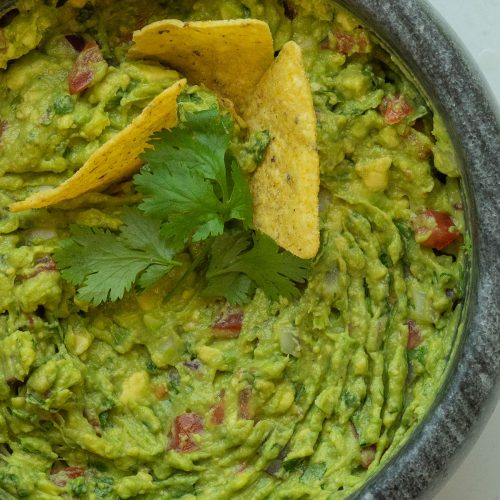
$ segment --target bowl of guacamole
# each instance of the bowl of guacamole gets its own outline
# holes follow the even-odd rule
[[[414,498],[423,492],[447,466],[491,398],[498,372],[498,228],[499,122],[481,81],[459,47],[424,4],[416,3],[314,0],[58,1],[21,0],[0,4],[0,497],[7,499],[167,499]],[[271,65],[278,62],[292,42],[300,52],[313,107],[315,144],[303,164],[310,169],[312,158],[319,160],[317,200],[318,247],[310,257],[296,250],[304,240],[297,228],[295,247],[260,228],[254,213],[259,168],[282,164],[272,151],[281,138],[262,125],[254,132],[233,103],[212,86],[192,79],[183,66],[131,55],[138,32],[167,20],[175,27],[202,29],[266,24],[272,37]],[[174,105],[176,123],[150,134],[148,146],[132,159],[141,165],[120,180],[44,207],[13,211],[12,206],[59,187],[102,153],[128,148],[153,119],[152,104],[181,81]],[[303,128],[298,115],[281,117],[275,126],[296,137]],[[289,165],[299,161],[296,138],[280,148]],[[213,61],[222,68],[236,60],[229,46],[227,58]],[[285,184],[300,188],[301,176],[287,174]],[[238,82],[233,88],[244,89],[248,76]],[[195,49],[189,57],[195,58],[208,56]]]

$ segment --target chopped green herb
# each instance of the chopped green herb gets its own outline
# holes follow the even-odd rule
[[[323,478],[327,468],[325,463],[319,463],[313,464],[308,465],[300,479],[300,482],[305,483],[310,483],[315,481],[319,481]]]
[[[416,348],[409,351],[408,354],[409,358],[413,361],[413,360],[417,361],[422,364],[424,364],[426,355],[427,355],[427,350],[426,346],[420,346]]]
[[[304,460],[300,458],[294,458],[296,459],[291,459],[284,462],[283,465],[284,470],[291,473],[296,471],[300,471],[304,469]]]
[[[113,490],[114,479],[112,477],[104,476],[97,479],[97,483],[95,488],[94,493],[97,498],[109,498],[109,496]]]
[[[70,489],[72,494],[78,497],[86,493],[87,492],[87,488],[85,482],[85,478],[83,477],[79,477],[75,479],[70,481]]]
[[[55,98],[54,103],[54,110],[57,115],[63,115],[72,112],[74,109],[74,103],[73,99],[70,95],[66,94],[67,95],[61,95]]]

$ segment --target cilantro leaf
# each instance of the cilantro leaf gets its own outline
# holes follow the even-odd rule
[[[207,286],[205,293],[214,296],[216,293],[225,297],[232,303],[238,303],[247,297],[251,290],[247,280],[238,279],[239,275],[244,275],[256,286],[262,289],[270,299],[276,300],[281,296],[288,298],[296,298],[300,293],[294,284],[305,282],[309,272],[310,263],[279,249],[278,245],[268,236],[258,232],[253,233],[248,231],[236,231],[225,233],[214,241],[212,249],[212,257],[206,273]]]
[[[160,226],[157,221],[144,217],[136,210],[130,209],[125,211],[120,237],[108,231],[96,228],[71,226],[71,238],[61,241],[54,256],[63,278],[74,285],[79,286],[78,295],[81,299],[93,304],[98,305],[109,300],[114,301],[122,298],[126,292],[130,290],[137,280],[141,286],[150,286],[167,274],[177,263],[173,260],[174,251],[163,243],[158,236]]]
[[[231,305],[235,306],[244,304],[250,301],[252,295],[255,290],[255,284],[246,275],[239,273],[228,273],[222,275],[216,279],[212,279],[208,281],[207,285],[202,292],[202,295],[207,298],[215,298],[213,299],[224,297]]]
[[[186,114],[186,122],[171,130],[164,130],[155,134],[152,139],[153,149],[146,150],[141,157],[152,169],[161,168],[165,166],[173,166],[175,170],[189,169],[199,172],[205,178],[216,181],[222,190],[226,185],[226,174],[225,155],[230,143],[232,128],[232,122],[229,116],[221,115],[218,108],[213,108],[208,110]]]
[[[233,188],[229,205],[230,207],[229,218],[244,221],[246,228],[252,223],[253,217],[253,213],[252,209],[253,203],[252,196],[247,182],[240,167],[237,162],[233,160],[231,164],[231,171],[233,184]]]
[[[142,156],[147,165],[133,178],[137,190],[145,196],[140,208],[145,214],[162,220],[163,224],[161,234],[179,248],[183,247],[188,240],[199,241],[222,234],[226,222],[233,219],[242,221],[246,228],[252,224],[252,200],[247,181],[237,163],[232,161],[228,153],[232,132],[232,121],[228,115],[220,113],[218,107],[195,113],[186,113],[184,122],[174,129],[161,131],[154,135],[151,142],[153,149],[146,150]]]
[[[221,234],[224,229],[224,221],[221,215],[222,209],[222,204],[216,196],[210,183],[203,178],[199,173],[190,169],[183,169],[173,173],[167,167],[162,170],[151,171],[150,167],[134,178],[138,191],[145,195],[145,200],[140,206],[146,215],[168,221],[161,229],[162,236],[171,239],[175,246],[183,247],[186,240],[192,236],[194,241],[198,241]]]

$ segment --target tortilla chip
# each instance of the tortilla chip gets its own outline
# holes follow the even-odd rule
[[[155,59],[181,72],[191,83],[204,85],[208,88],[233,101],[237,108],[242,107],[265,72],[273,62],[274,52],[272,35],[267,23],[258,20],[246,19],[242,20],[194,22],[185,23],[177,20],[164,20],[153,23],[134,33],[134,45],[129,51],[129,56],[136,58]]]
[[[89,191],[98,190],[128,177],[138,170],[142,164],[139,156],[148,146],[149,139],[155,132],[165,128],[174,128],[177,124],[177,97],[186,85],[186,80],[180,80],[157,96],[130,125],[100,147],[73,176],[57,187],[53,189],[36,193],[23,201],[14,203],[10,207],[11,212],[17,212],[29,209],[46,207],[63,201],[72,199]]]
[[[251,187],[254,203],[254,222],[256,227],[273,238],[282,247],[301,258],[308,259],[313,258],[318,252],[320,243],[319,226],[319,158],[316,139],[316,117],[310,85],[304,68],[301,49],[295,42],[288,42],[283,47],[278,57],[259,83],[243,115],[252,131],[269,130],[271,139],[263,164],[256,171],[251,181]]]

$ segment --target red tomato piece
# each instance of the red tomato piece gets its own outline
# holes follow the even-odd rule
[[[61,468],[60,469],[60,465],[52,468],[51,474],[51,480],[55,485],[63,488],[67,485],[68,481],[82,476],[85,474],[85,468],[78,466],[69,466]]]
[[[361,450],[361,466],[366,469],[367,469],[374,460],[376,455],[376,446],[372,445]]]
[[[223,397],[222,396],[213,408],[212,407],[211,414],[211,422],[215,425],[220,425],[224,422],[225,414],[225,402]]]
[[[174,424],[172,444],[172,448],[177,451],[183,453],[194,451],[198,449],[198,445],[193,441],[192,436],[195,434],[199,434],[204,431],[204,426],[202,417],[194,413],[186,413],[176,417]]]
[[[421,344],[422,340],[421,336],[420,331],[413,320],[407,320],[408,331],[408,335],[407,348],[411,350],[417,347]]]
[[[344,32],[335,32],[335,36],[337,41],[337,50],[341,53],[346,55],[350,55],[353,51],[355,44],[355,38],[351,35]]]
[[[357,43],[359,50],[360,53],[367,53],[368,45],[369,41],[367,36],[365,32],[360,32],[357,38]]]
[[[69,90],[71,94],[78,94],[90,86],[95,76],[95,65],[104,61],[102,54],[99,47],[95,41],[88,41],[85,45],[82,51],[78,56],[68,76],[69,86]]]
[[[422,246],[438,250],[442,250],[461,237],[461,233],[457,229],[451,217],[446,213],[434,210],[428,210],[416,217],[413,224],[416,236],[424,236],[430,234],[426,239],[419,242]]]
[[[337,51],[345,55],[349,56],[355,53],[367,53],[369,48],[369,39],[364,31],[356,30],[351,34],[349,34],[341,31],[335,32],[336,46]],[[321,49],[331,49],[328,38],[321,43]]]
[[[403,95],[399,95],[394,97],[385,97],[381,105],[380,106],[380,110],[384,117],[384,121],[388,124],[392,125],[401,122],[404,118],[412,113],[413,108]]]
[[[74,479],[82,476],[85,474],[85,470],[83,467],[75,466],[69,466],[63,469],[69,479]]]
[[[251,404],[252,391],[251,387],[244,388],[239,394],[239,418],[246,420],[253,420],[254,417],[252,408],[250,402]]]
[[[243,311],[235,311],[228,314],[217,319],[212,325],[212,329],[214,330],[215,336],[225,338],[234,338],[238,337],[242,329],[243,319]]]
[[[29,279],[35,277],[40,274],[44,272],[54,272],[58,270],[55,262],[49,255],[38,260],[36,266],[33,270],[27,277]]]

